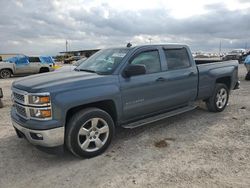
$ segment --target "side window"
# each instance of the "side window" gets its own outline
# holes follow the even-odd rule
[[[172,70],[177,69],[186,68],[190,66],[190,62],[188,54],[185,48],[180,48],[182,49],[164,49],[166,60],[167,60],[168,70]]]
[[[161,70],[160,60],[158,51],[156,50],[152,50],[154,51],[146,51],[141,53],[134,57],[134,58],[131,62],[131,64],[138,64],[145,65],[147,75],[148,74],[158,72],[162,71]]]
[[[30,63],[41,62],[39,58],[40,57],[28,57]]]

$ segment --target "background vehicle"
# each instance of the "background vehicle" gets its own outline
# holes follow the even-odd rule
[[[10,75],[32,74],[39,73],[49,72],[53,70],[52,66],[53,64],[54,63],[52,58],[44,56],[38,57],[18,56],[10,58],[8,60],[0,62],[0,78],[8,78],[12,76]]]
[[[73,62],[73,61],[77,61],[81,59],[83,57],[79,56],[72,56],[64,60],[64,64],[69,64]]]
[[[242,63],[244,62],[243,57],[246,52],[246,50],[244,49],[236,49],[232,51],[227,54],[223,59],[224,60],[237,60],[240,62],[238,63]]]
[[[78,66],[86,60],[88,58],[83,58],[79,60],[70,65],[64,66],[61,67],[55,70],[55,72],[60,71],[72,71]]]
[[[250,80],[250,53],[245,59],[244,63],[247,70],[247,73],[245,78],[246,80]]]
[[[234,61],[199,64],[195,62],[189,49],[186,45],[149,45],[128,48],[116,48],[101,50],[86,60],[73,71],[27,77],[13,83],[12,87],[14,104],[11,113],[12,122],[18,136],[27,138],[32,144],[47,147],[54,147],[65,145],[73,154],[83,157],[91,157],[101,154],[109,146],[115,131],[115,127],[120,126],[127,128],[133,128],[195,109],[194,101],[201,100],[206,102],[209,112],[220,112],[224,110],[228,102],[230,90],[238,88],[238,62]]]

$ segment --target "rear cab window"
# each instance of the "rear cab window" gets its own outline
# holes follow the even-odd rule
[[[185,48],[181,48],[179,49],[164,49],[163,48],[166,59],[168,68],[168,70],[173,70],[187,68],[191,66],[191,65],[188,53],[186,49]]]

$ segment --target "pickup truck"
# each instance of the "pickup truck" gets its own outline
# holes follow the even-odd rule
[[[225,56],[224,55],[223,60],[238,60],[239,63],[243,63],[244,61],[244,57],[246,53],[246,50],[244,49],[236,49],[230,52]]]
[[[238,61],[231,61],[200,64],[195,62],[187,45],[167,44],[165,45],[147,45],[134,47],[102,49],[84,62],[73,71],[48,73],[23,78],[14,82],[12,86],[14,104],[11,111],[11,118],[18,137],[24,137],[32,144],[44,147],[56,148],[62,146],[77,156],[88,158],[96,156],[105,151],[110,144],[117,127],[132,128],[150,123],[194,109],[196,100],[203,100],[207,105],[208,110],[212,112],[222,112],[227,105],[230,91],[239,87],[238,76]]]
[[[52,64],[46,63],[41,62],[41,58],[39,57],[32,57],[22,56],[19,56],[11,58],[8,60],[4,61],[0,61],[0,78],[4,79],[9,78],[13,75],[33,74],[40,73],[49,72],[53,70],[51,67],[52,67]],[[43,59],[46,58],[48,57],[43,57]]]

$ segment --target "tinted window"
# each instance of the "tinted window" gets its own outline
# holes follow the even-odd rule
[[[28,56],[29,60],[30,63],[35,62],[40,62],[40,61],[39,57],[29,57]]]
[[[146,73],[152,73],[159,72],[161,71],[160,60],[158,51],[154,50],[156,51],[151,51],[143,52],[139,54],[132,60],[131,64],[138,64],[145,65],[146,71]]]
[[[169,70],[185,68],[190,66],[190,62],[189,59],[188,54],[185,48],[181,48],[183,49],[166,49],[164,50],[167,62],[168,68]]]

